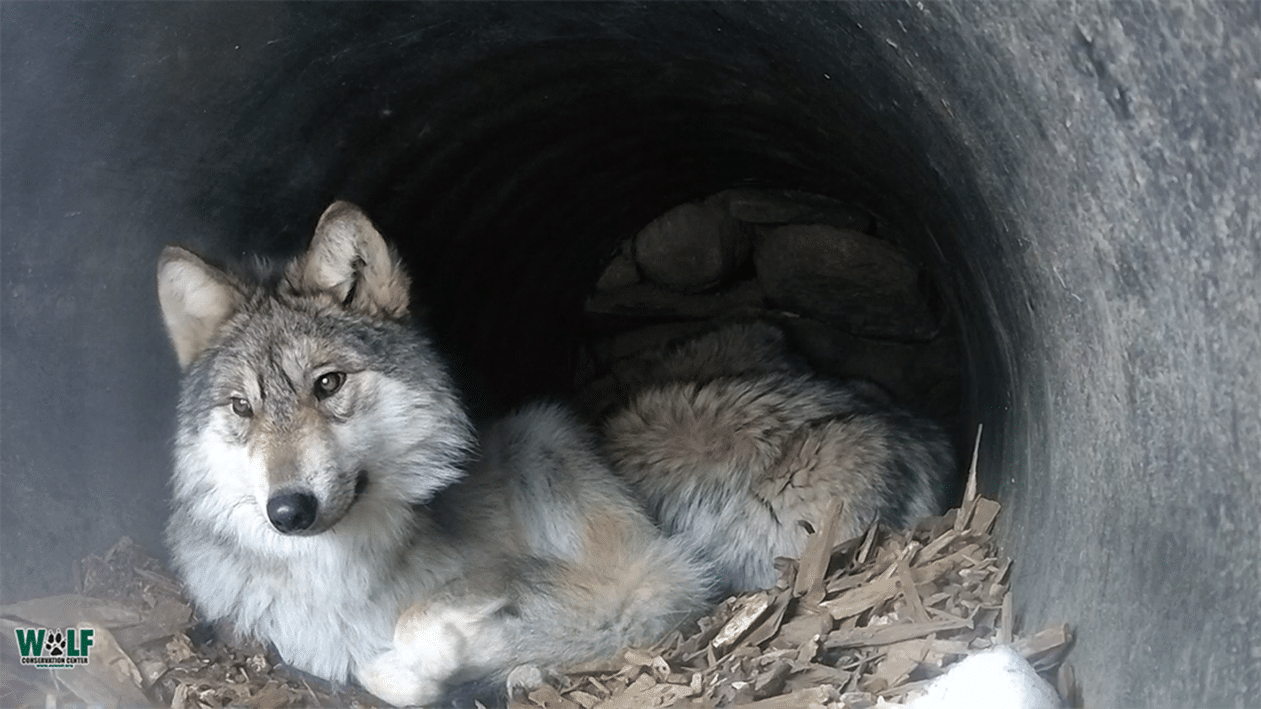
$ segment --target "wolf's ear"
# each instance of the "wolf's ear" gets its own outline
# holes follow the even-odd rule
[[[339,201],[333,203],[321,216],[308,250],[293,263],[286,272],[286,280],[297,293],[309,296],[329,295],[343,306],[371,316],[402,317],[408,313],[410,281],[399,259],[363,211],[349,202]]]
[[[212,341],[223,324],[243,303],[243,295],[224,273],[213,267],[191,252],[179,247],[168,246],[162,252],[157,266],[159,298],[164,321],[181,367],[186,368]]]

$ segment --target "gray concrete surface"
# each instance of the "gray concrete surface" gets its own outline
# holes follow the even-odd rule
[[[787,186],[863,201],[920,245],[960,313],[969,369],[966,420],[984,423],[983,487],[1005,503],[1004,546],[1015,559],[1015,602],[1028,627],[1067,620],[1080,637],[1072,656],[1091,706],[1256,706],[1261,687],[1261,4],[1189,2],[702,4],[0,4],[0,593],[6,601],[71,589],[71,560],[107,548],[124,532],[159,553],[177,371],[155,309],[153,267],[161,245],[176,241],[220,258],[293,252],[332,197],[359,200],[404,247],[441,339],[508,401],[559,389],[581,296],[611,246],[672,205],[737,183]]]

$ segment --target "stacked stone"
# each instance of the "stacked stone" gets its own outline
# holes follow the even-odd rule
[[[843,378],[858,377],[877,382],[906,403],[942,419],[956,414],[960,397],[958,343],[931,277],[905,246],[890,238],[884,222],[862,209],[827,197],[794,191],[737,188],[669,209],[619,246],[599,278],[586,305],[587,342],[577,382],[585,407],[597,417],[624,399],[651,376],[653,352],[730,320],[764,320],[778,325],[801,356],[820,373]]]

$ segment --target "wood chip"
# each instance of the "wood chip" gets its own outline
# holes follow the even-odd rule
[[[999,503],[985,498],[979,498],[974,501],[972,517],[967,528],[974,534],[988,534],[992,528],[1000,509]]]
[[[871,524],[865,534],[864,539],[859,552],[856,558],[856,563],[861,564],[866,562],[873,547],[879,530],[879,526],[878,521]]]
[[[1004,594],[1001,604],[1000,619],[1000,624],[998,628],[998,642],[1005,645],[1011,644],[1014,633],[1014,623],[1012,594],[1009,592]]]
[[[1058,693],[1062,699],[1065,707],[1074,708],[1082,706],[1080,692],[1073,667],[1070,663],[1064,662],[1056,673],[1056,680],[1055,685]]]
[[[1039,671],[1050,669],[1058,665],[1063,655],[1067,651],[1073,640],[1072,632],[1068,624],[1060,624],[1042,630],[1031,636],[1013,642],[1013,648],[1018,652]]]
[[[893,597],[898,592],[897,579],[887,578],[854,588],[835,598],[819,604],[828,611],[834,619],[839,619],[860,614],[869,610]]]
[[[718,651],[723,651],[729,648],[742,638],[765,613],[771,606],[772,597],[766,593],[758,593],[745,598],[729,621],[722,628],[710,643],[711,647]]]
[[[745,645],[758,646],[775,636],[781,627],[785,616],[788,610],[791,599],[788,590],[777,595],[772,605],[771,611],[761,623],[754,628],[744,640]]]
[[[817,706],[823,707],[839,698],[839,694],[835,688],[828,686],[821,686],[794,691],[790,694],[760,700],[744,705],[746,709],[800,709]]]
[[[964,501],[966,503],[973,501],[978,497],[978,458],[983,429],[983,423],[978,423],[969,469],[969,474],[965,488]]]
[[[817,605],[824,598],[824,582],[835,541],[839,519],[844,507],[843,499],[836,497],[830,503],[824,515],[820,528],[808,537],[801,557],[794,588],[794,595],[804,598],[808,605]]]
[[[534,690],[529,693],[529,701],[535,706],[545,709],[581,709],[579,704],[572,700],[561,696],[557,689],[549,685],[545,685]]]
[[[811,612],[806,612],[798,614],[789,621],[782,624],[775,635],[771,640],[770,647],[780,649],[798,648],[822,637],[826,637],[833,625],[833,619],[830,615]]]
[[[861,628],[844,631],[835,631],[825,640],[825,647],[832,648],[875,646],[884,645],[914,638],[918,638],[941,632],[971,627],[973,623],[964,619],[949,619],[920,623],[909,623]]]
[[[897,574],[898,584],[911,609],[911,616],[913,621],[923,624],[929,622],[929,618],[916,587],[916,583],[905,560],[897,563]]]
[[[668,707],[680,700],[691,696],[691,688],[685,685],[659,684],[648,675],[642,675],[636,682],[626,688],[624,692],[598,705],[599,709],[651,709],[657,707]]]

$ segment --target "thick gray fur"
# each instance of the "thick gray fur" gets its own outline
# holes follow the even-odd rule
[[[408,278],[396,256],[359,209],[337,202],[324,212],[309,250],[268,279],[232,275],[175,246],[164,251],[157,271],[163,316],[184,372],[178,412],[172,515],[166,532],[175,567],[195,604],[207,618],[229,620],[238,630],[274,644],[289,665],[337,682],[357,678],[368,690],[397,705],[429,704],[454,684],[476,677],[540,677],[536,669],[610,655],[624,646],[649,643],[706,609],[713,575],[683,545],[660,535],[624,482],[611,473],[584,429],[559,406],[533,405],[479,433],[473,430],[443,367],[408,316]],[[307,526],[283,534],[269,515],[269,502],[285,494],[310,495],[317,504]]]
[[[900,528],[941,510],[943,489],[956,467],[947,435],[935,423],[908,413],[875,385],[861,381],[837,381],[814,374],[791,356],[779,329],[767,323],[730,324],[662,352],[658,368],[661,383],[634,394],[627,406],[611,415],[604,425],[606,444],[617,471],[632,483],[666,533],[686,539],[714,563],[726,587],[738,591],[769,587],[776,581],[775,557],[799,557],[807,536],[806,527],[820,529],[834,499],[844,504],[838,532],[843,537],[857,535],[875,519]]]

